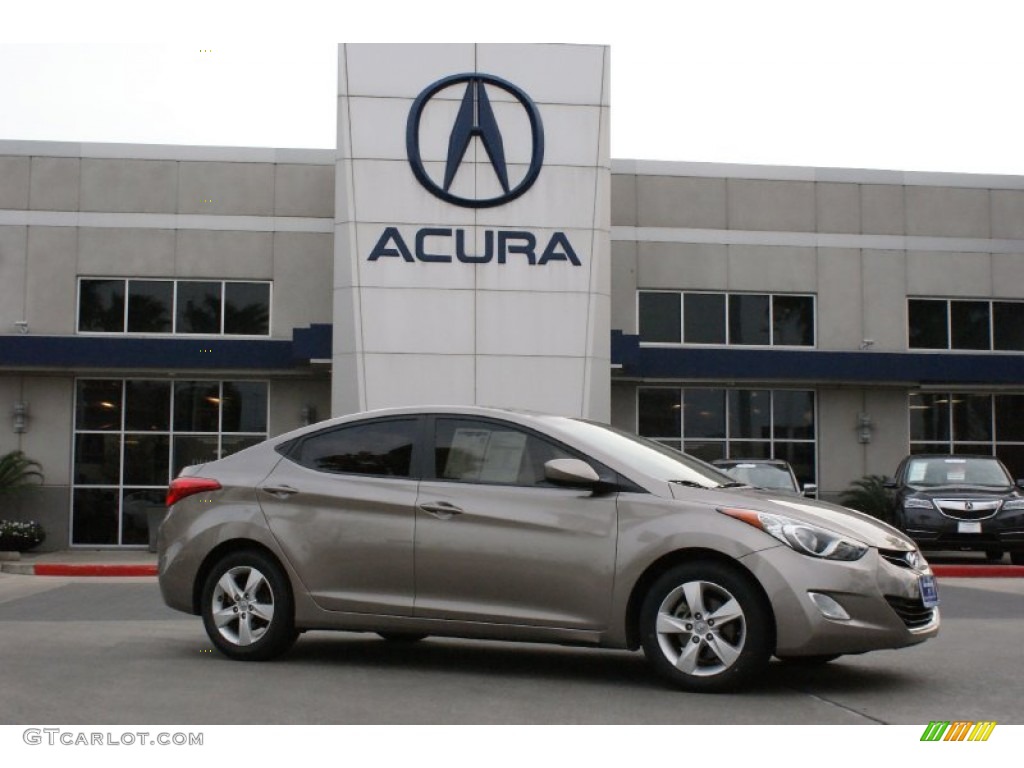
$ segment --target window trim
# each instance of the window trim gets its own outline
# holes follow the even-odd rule
[[[1024,305],[1024,300],[1008,298],[996,298],[924,296],[906,296],[905,309],[906,335],[906,349],[913,353],[994,354],[999,355],[1021,355],[1024,349],[996,349],[995,304],[1013,304]],[[952,302],[985,303],[988,307],[988,348],[961,348],[953,347],[953,317]],[[946,333],[946,347],[927,347],[911,346],[911,335],[910,306],[913,301],[941,303],[945,305]]]
[[[527,426],[513,422],[487,416],[479,416],[471,414],[428,414],[425,419],[423,444],[424,448],[424,459],[422,480],[426,482],[468,486],[500,487],[539,490],[565,490],[579,494],[580,488],[559,486],[555,484],[543,485],[528,485],[491,481],[450,479],[438,476],[436,461],[436,442],[438,422],[445,420],[479,422],[517,430],[554,446],[571,457],[584,461],[593,468],[598,475],[601,483],[620,485],[618,474],[599,461],[551,436]]]
[[[1000,445],[1019,447],[1024,447],[1024,440],[1002,440],[999,435],[996,405],[996,398],[1001,395],[1013,395],[1024,396],[1024,391],[1018,390],[1011,391],[943,390],[939,391],[918,389],[907,391],[906,408],[908,443],[908,455],[915,455],[914,446],[943,446],[941,453],[957,455],[957,447],[978,448],[971,453],[979,455],[990,455],[998,458],[998,449]],[[989,419],[991,435],[991,440],[957,440],[955,427],[956,421],[953,405],[955,396],[981,395],[989,398]],[[948,439],[915,439],[913,435],[913,403],[915,396],[934,395],[947,398],[949,405],[947,419]],[[923,452],[934,453],[929,450]]]
[[[727,291],[678,289],[636,288],[635,319],[637,335],[641,346],[656,348],[719,348],[804,350],[817,349],[818,343],[817,294],[802,292]],[[640,297],[642,293],[657,294],[674,294],[679,297],[680,313],[679,342],[666,342],[644,341],[641,336],[640,319]],[[724,343],[699,343],[686,341],[685,306],[685,297],[689,294],[724,296],[723,317],[726,339]],[[732,341],[732,331],[729,320],[731,300],[735,296],[766,296],[768,300],[768,344],[743,344]],[[813,322],[810,345],[800,345],[775,343],[774,310],[776,297],[810,298],[811,302],[811,317]]]
[[[178,435],[216,437],[218,458],[222,458],[224,436],[259,437],[261,442],[270,436],[271,381],[267,379],[255,378],[197,378],[183,379],[153,376],[108,376],[91,375],[74,377],[71,422],[70,459],[71,476],[68,485],[68,545],[72,548],[145,548],[148,544],[122,544],[123,495],[126,489],[153,490],[166,490],[168,484],[156,485],[128,484],[124,483],[125,437],[132,435],[149,435],[166,436],[168,440],[167,472],[169,481],[174,479],[174,437]],[[223,432],[223,407],[218,407],[218,432],[204,432],[174,430],[174,397],[176,383],[195,381],[217,383],[222,396],[224,383],[240,381],[266,384],[266,430],[262,432]],[[74,494],[78,489],[116,491],[118,495],[117,522],[117,543],[74,543]],[[76,481],[76,456],[78,435],[113,435],[119,437],[118,483],[82,484]],[[126,430],[126,392],[128,382],[157,382],[169,384],[168,430]],[[117,430],[78,429],[79,381],[115,381],[121,384],[120,420]]]
[[[198,338],[265,339],[273,336],[273,315],[274,281],[261,279],[215,278],[204,278],[194,277],[186,278],[138,276],[125,277],[94,275],[78,275],[76,284],[75,331],[76,335],[109,337],[120,336],[163,338]],[[172,286],[172,301],[170,309],[171,330],[167,332],[141,332],[128,330],[128,315],[130,299],[129,287],[130,281],[153,282],[170,282]],[[186,333],[177,331],[178,287],[182,283],[220,283],[220,330],[215,333]],[[124,300],[121,331],[110,331],[83,330],[81,326],[82,296],[82,285],[84,281],[119,281],[123,284]],[[267,302],[267,333],[247,334],[226,333],[225,329],[226,317],[226,285],[239,283],[268,286]]]
[[[340,424],[335,424],[303,435],[291,441],[286,445],[282,455],[296,466],[308,471],[326,475],[362,478],[382,479],[398,481],[420,481],[423,477],[424,459],[423,454],[424,434],[424,417],[419,414],[400,414],[383,417],[357,420]],[[413,426],[413,446],[408,476],[399,476],[331,470],[312,467],[299,460],[303,445],[309,440],[333,432],[391,422],[407,422],[411,422]]]

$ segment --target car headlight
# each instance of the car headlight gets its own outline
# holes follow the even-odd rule
[[[1024,510],[1024,499],[1014,499],[1005,501],[1002,507],[1003,510],[1012,510],[1010,511]]]
[[[904,499],[903,504],[904,508],[911,509],[933,509],[934,507],[933,503],[927,499],[911,497]]]
[[[811,556],[830,560],[853,561],[862,557],[869,548],[861,542],[846,537],[824,528],[780,515],[747,509],[727,508],[718,508],[718,511],[762,530],[798,552]]]

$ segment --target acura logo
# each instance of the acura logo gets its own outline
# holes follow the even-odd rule
[[[544,154],[544,136],[540,114],[535,104],[520,88],[499,77],[480,73],[465,73],[450,76],[437,81],[421,92],[412,105],[407,122],[407,152],[410,165],[418,181],[434,195],[452,204],[473,208],[493,207],[512,201],[526,192],[536,180],[542,167]],[[440,184],[427,173],[422,157],[420,143],[420,128],[425,107],[441,91],[462,83],[466,86],[448,141],[443,180]],[[532,146],[529,165],[525,176],[514,186],[510,184],[502,131],[487,93],[493,87],[512,96],[524,110],[529,121]],[[483,198],[462,197],[450,191],[473,138],[479,139],[502,192],[498,196]]]
[[[964,506],[965,511],[971,511],[975,508],[973,502],[969,501],[965,501]]]

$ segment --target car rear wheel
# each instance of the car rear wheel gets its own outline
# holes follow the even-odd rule
[[[660,675],[675,686],[691,691],[714,692],[734,689],[747,683],[763,671],[771,655],[771,616],[768,607],[749,579],[736,568],[714,561],[698,561],[673,567],[654,582],[644,599],[640,617],[641,643],[648,661]]]
[[[1024,566],[1024,552],[1012,552],[1010,556],[1011,562],[1013,565],[1017,565]]]
[[[989,549],[985,551],[986,559],[992,561],[1000,561],[1003,559],[1004,553],[1002,550],[996,549]]]
[[[218,561],[206,579],[202,600],[202,615],[207,633],[214,645],[230,659],[261,661],[277,657],[289,649],[297,637],[292,596],[286,577],[276,562],[266,554],[256,551],[230,553]]]

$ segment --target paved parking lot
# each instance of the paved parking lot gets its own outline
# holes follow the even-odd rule
[[[212,650],[199,621],[164,607],[154,578],[66,579],[0,574],[0,648],[4,649],[4,691],[0,701],[0,722],[11,723],[334,723],[426,723],[900,724],[923,725],[934,719],[995,720],[1002,724],[1023,722],[1019,693],[1024,687],[1024,665],[1019,664],[1021,619],[1024,615],[1024,579],[951,579],[940,582],[944,624],[940,637],[919,647],[846,658],[812,670],[773,663],[761,685],[744,693],[708,696],[667,690],[649,671],[640,654],[550,646],[435,639],[404,647],[385,643],[368,634],[310,632],[280,662],[257,664],[230,662]]]

